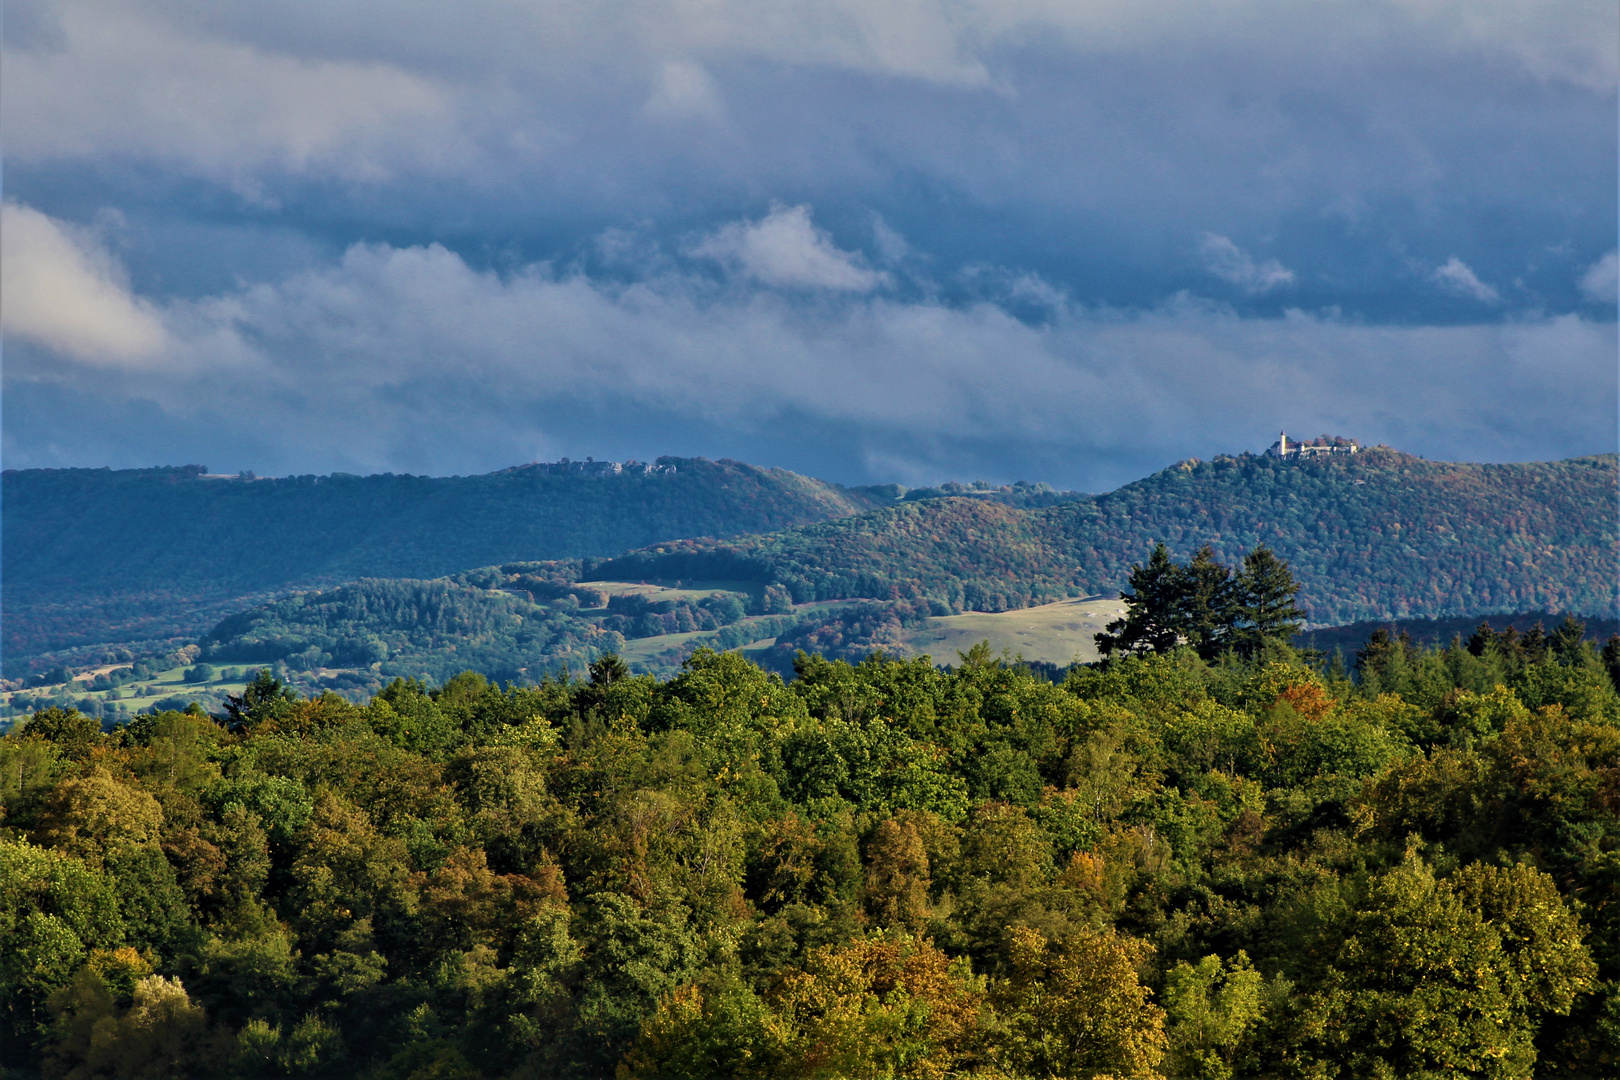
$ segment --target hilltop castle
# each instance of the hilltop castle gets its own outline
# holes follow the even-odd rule
[[[1309,442],[1289,442],[1285,432],[1280,432],[1278,440],[1266,451],[1269,455],[1286,459],[1292,457],[1300,459],[1307,459],[1345,454],[1356,454],[1360,448],[1354,440],[1323,435]]]

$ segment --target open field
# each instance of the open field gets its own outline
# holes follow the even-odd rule
[[[646,664],[654,657],[669,650],[676,649],[692,641],[710,635],[713,631],[699,631],[690,633],[670,634],[627,640],[619,653],[625,661],[638,669]]]
[[[76,700],[87,698],[98,702],[118,701],[133,713],[167,698],[211,698],[226,694],[241,693],[247,680],[268,663],[238,663],[216,665],[219,671],[232,670],[239,674],[233,679],[215,679],[205,683],[186,683],[183,676],[188,666],[178,666],[152,674],[149,678],[126,682],[114,689],[91,691],[90,686],[94,676],[129,667],[125,664],[102,665],[78,675],[68,687],[58,684],[13,692],[5,696],[3,703],[21,709],[31,708],[34,700],[44,701],[61,695],[65,690]]]
[[[758,591],[759,586],[741,582],[688,582],[679,587],[669,586],[659,583],[637,583],[617,581],[588,581],[579,583],[580,587],[594,589],[610,596],[625,595],[641,595],[651,602],[683,600],[695,602],[719,592],[749,593]]]
[[[914,653],[928,655],[937,663],[955,663],[958,653],[964,653],[981,641],[988,640],[994,654],[1065,665],[1076,661],[1091,662],[1100,658],[1092,636],[1124,613],[1125,603],[1116,599],[1080,599],[997,613],[970,612],[961,615],[931,618],[922,626],[906,632],[903,638]]]

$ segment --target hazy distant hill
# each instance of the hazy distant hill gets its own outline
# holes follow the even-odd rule
[[[839,517],[893,502],[902,490],[850,490],[788,472],[725,461],[665,457],[650,465],[587,462],[529,465],[478,476],[441,478],[393,475],[249,479],[208,477],[200,466],[138,470],[79,469],[10,471],[3,475],[4,645],[8,663],[21,655],[85,644],[194,635],[249,601],[294,588],[330,585],[361,577],[431,578],[477,566],[513,561],[611,555],[668,539],[764,532]]]
[[[1384,448],[1349,456],[1304,462],[1248,455],[1182,463],[1104,496],[1033,510],[959,498],[908,503],[849,518],[726,542],[696,541],[662,545],[610,561],[586,575],[606,580],[720,580],[784,586],[797,602],[859,597],[927,600],[937,615],[965,610],[1001,611],[1056,599],[1119,589],[1130,570],[1161,539],[1182,557],[1206,542],[1228,563],[1262,542],[1289,561],[1303,586],[1301,599],[1315,623],[1538,610],[1613,613],[1620,570],[1616,523],[1617,456],[1603,455],[1549,463],[1490,465],[1432,462]]]

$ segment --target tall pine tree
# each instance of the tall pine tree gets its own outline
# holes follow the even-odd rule
[[[1172,559],[1166,546],[1161,542],[1155,546],[1146,565],[1134,565],[1129,580],[1129,591],[1121,594],[1128,609],[1125,617],[1108,624],[1105,631],[1094,636],[1098,646],[1104,657],[1119,653],[1131,654],[1162,653],[1175,648],[1180,639],[1179,609],[1184,591],[1184,569]]]
[[[1262,544],[1247,554],[1233,584],[1234,601],[1232,607],[1234,620],[1230,646],[1246,658],[1259,652],[1267,640],[1287,641],[1302,629],[1306,613],[1294,603],[1300,587],[1287,564]]]

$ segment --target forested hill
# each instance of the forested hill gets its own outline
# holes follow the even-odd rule
[[[936,612],[1013,609],[1061,597],[1117,590],[1157,540],[1184,557],[1206,542],[1229,564],[1259,543],[1268,545],[1292,565],[1313,623],[1544,609],[1606,615],[1616,609],[1617,554],[1615,454],[1555,462],[1494,465],[1433,462],[1381,448],[1350,456],[1303,462],[1250,455],[1184,462],[1101,497],[1033,510],[962,499],[933,500],[729,542],[699,541],[660,545],[605,563],[590,575],[602,580],[714,580],[779,584],[799,602],[860,597],[928,600]]]
[[[981,655],[943,672],[928,661],[802,662],[788,684],[732,654],[700,651],[670,680],[630,676],[610,657],[579,678],[497,688],[469,672],[431,690],[401,679],[361,703],[291,694],[266,671],[212,719],[200,709],[143,715],[111,732],[76,711],[44,710],[0,740],[0,1076],[250,1080],[351,1077],[372,1080],[721,1080],[1394,1077],[1434,1080],[1615,1077],[1620,1055],[1620,798],[1620,697],[1592,648],[1558,637],[1538,658],[1507,649],[1387,650],[1350,680],[1286,657],[1207,665],[1194,654],[1129,658],[1053,682]]]
[[[471,567],[520,560],[612,555],[665,539],[764,532],[849,515],[892,500],[898,492],[846,489],[792,473],[728,461],[665,457],[650,465],[587,462],[529,465],[478,476],[439,478],[402,475],[298,477],[272,479],[210,478],[201,466],[137,470],[78,469],[11,471],[3,475],[4,631],[7,657],[80,644],[195,634],[251,597],[295,587],[331,584],[364,576],[431,578]]]

